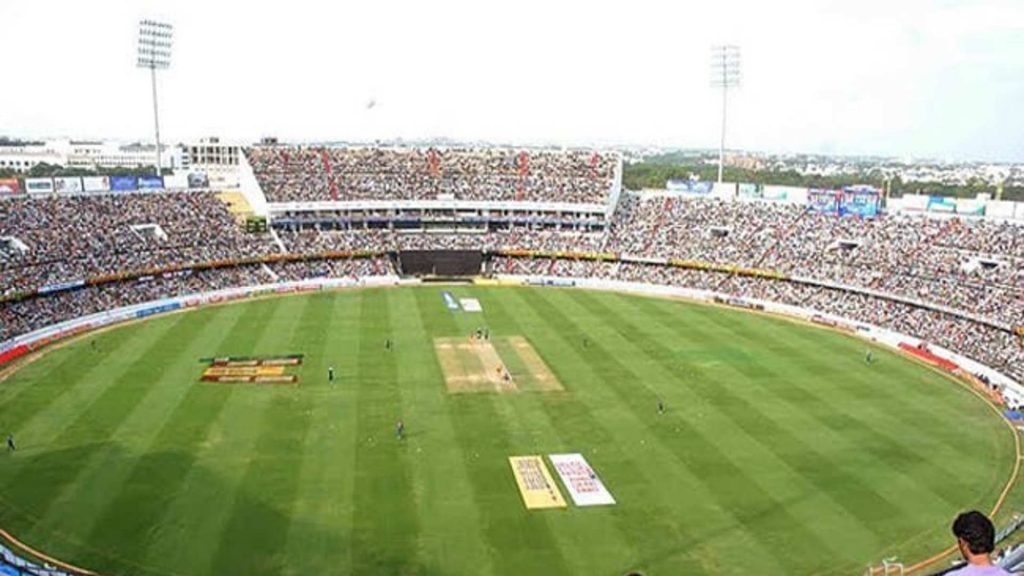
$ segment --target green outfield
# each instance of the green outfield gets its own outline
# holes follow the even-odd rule
[[[0,432],[14,431],[19,450],[0,457],[0,527],[57,558],[111,575],[373,574],[486,575],[582,574],[616,576],[635,568],[649,575],[862,573],[866,565],[889,555],[915,561],[949,545],[948,523],[961,508],[990,509],[1009,478],[1015,454],[1013,434],[983,401],[944,376],[880,348],[872,365],[864,363],[866,344],[850,336],[735,310],[617,294],[554,289],[460,286],[353,290],[274,298],[207,308],[123,326],[58,347],[0,382]],[[583,453],[618,503],[609,507],[576,508],[560,483],[566,509],[526,510],[507,458],[566,452]],[[298,384],[202,383],[203,357],[304,354],[303,363],[283,372],[298,375]],[[483,313],[451,312],[445,307],[440,290],[481,300]],[[487,346],[461,347],[476,327],[490,330]],[[394,437],[398,419],[406,424],[406,440]],[[326,380],[329,365],[336,368],[336,382]]]

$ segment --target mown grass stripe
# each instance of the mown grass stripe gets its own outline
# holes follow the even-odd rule
[[[67,427],[83,416],[82,411],[89,407],[138,362],[139,358],[155,340],[172,328],[173,317],[162,321],[126,329],[136,334],[120,348],[110,348],[110,354],[106,354],[106,349],[101,349],[100,358],[79,357],[77,345],[65,350],[57,350],[26,368],[26,372],[15,374],[14,378],[25,378],[42,387],[57,386],[63,389],[56,399],[19,426],[16,432],[21,454],[27,455],[39,450],[51,449],[56,446]],[[61,362],[59,376],[52,376],[47,372],[33,374],[32,369],[38,369],[52,361],[58,361],[67,354],[73,355],[75,364]],[[0,470],[0,474],[11,474],[19,469],[23,461],[15,460]]]
[[[601,453],[608,469],[606,482],[610,481],[623,509],[638,507],[650,516],[665,515],[671,522],[685,525],[700,517],[700,529],[689,550],[675,552],[668,548],[662,554],[646,557],[640,567],[657,572],[678,573],[695,571],[748,573],[752,571],[784,572],[772,555],[733,512],[733,505],[726,509],[707,485],[715,481],[713,470],[689,468],[676,452],[679,448],[690,450],[691,430],[705,428],[709,434],[719,432],[719,427],[708,428],[695,409],[688,416],[692,428],[681,428],[656,414],[656,398],[652,396],[650,403],[635,401],[648,390],[637,389],[630,397],[634,410],[622,410],[623,378],[631,382],[643,382],[645,387],[664,396],[664,383],[643,356],[626,351],[613,328],[605,321],[577,307],[562,303],[557,308],[578,323],[575,327],[536,313],[517,290],[522,305],[516,307],[521,319],[526,315],[540,319],[540,323],[531,326],[531,333],[562,359],[574,356],[580,361],[565,366],[569,385],[576,381],[581,393],[575,396],[594,405],[595,415],[603,421],[615,424],[615,436],[607,443],[601,443]],[[626,452],[657,480],[650,489],[662,489],[671,501],[669,506],[645,505],[643,496],[630,500],[621,487],[630,487],[633,469],[618,466],[618,457],[608,460],[608,452]],[[633,376],[625,377],[606,371],[599,359],[613,352]],[[648,537],[663,542],[666,533],[654,530]],[[736,547],[746,550],[740,557],[729,553]],[[641,521],[635,529],[643,534],[648,523]],[[566,292],[567,299],[575,296],[574,292]],[[644,433],[630,433],[639,427]]]
[[[411,467],[416,507],[420,524],[417,555],[425,572],[438,571],[459,574],[488,574],[494,571],[489,550],[479,531],[480,519],[475,503],[471,497],[471,481],[459,451],[451,448],[457,445],[456,432],[446,415],[448,398],[436,359],[432,335],[421,318],[419,303],[412,290],[388,291],[392,306],[391,321],[392,332],[396,334],[397,376],[401,392],[401,413],[416,432],[409,437],[407,450]]]
[[[162,423],[144,454],[133,461],[122,488],[99,515],[87,538],[97,552],[96,566],[116,566],[118,571],[160,574],[175,571],[178,558],[164,558],[144,567],[128,560],[147,548],[152,541],[163,537],[165,525],[159,521],[182,494],[184,482],[194,468],[198,447],[206,438],[209,430],[232,394],[231,387],[199,383],[189,379],[184,385],[189,387],[183,399]],[[201,369],[193,352],[180,346],[177,342],[190,342],[195,339],[195,333],[188,333],[166,348],[164,360],[152,367],[154,379],[167,368],[178,364],[185,373]],[[233,328],[249,338],[257,339],[263,330],[260,316],[263,311],[257,306],[234,319]],[[212,310],[199,315],[182,315],[199,331],[206,331]],[[220,338],[222,344],[235,339]]]
[[[286,537],[294,522],[301,522],[292,515],[298,495],[300,472],[304,457],[303,450],[311,423],[311,399],[299,386],[255,387],[251,391],[260,396],[260,405],[254,415],[251,433],[256,436],[245,471],[235,486],[235,496],[221,533],[220,544],[212,560],[212,574],[252,574],[297,572],[299,568],[289,564],[289,559],[283,552],[287,544]],[[329,327],[322,323],[323,311],[316,298],[287,298],[288,307],[270,338],[260,341],[264,353],[300,352],[310,355],[307,349]]]
[[[150,390],[148,383],[139,380],[155,361],[166,360],[166,355],[160,352],[182,335],[193,334],[203,326],[182,321],[183,316],[179,315],[168,319],[145,339],[140,341],[141,349],[128,367],[85,408],[79,408],[78,417],[61,427],[55,426],[61,432],[44,446],[37,445],[19,455],[19,468],[4,488],[3,500],[8,503],[0,513],[0,521],[6,526],[21,531],[34,524],[36,520],[75,477],[67,470],[79,470],[86,466],[89,460],[98,457],[102,450],[111,448],[110,439],[113,432]],[[16,506],[20,512],[16,515],[6,516]]]
[[[98,337],[87,337],[66,349],[42,350],[44,356],[19,368],[14,375],[0,382],[0,412],[3,416],[0,422],[0,432],[17,433],[38,415],[46,410],[80,384],[88,381],[89,371],[82,371],[83,364],[95,368],[104,365],[129,335],[132,330],[115,330],[112,337],[105,339],[103,346],[84,345],[84,339],[98,343]],[[53,347],[62,347],[65,343],[56,343]],[[11,410],[8,406],[17,407]]]
[[[355,411],[358,435],[355,456],[355,482],[351,549],[352,571],[359,573],[400,573],[416,570],[416,542],[419,531],[405,443],[395,438],[395,423],[404,416],[396,411],[400,404],[397,387],[394,355],[384,350],[385,339],[391,337],[390,310],[386,289],[369,289],[361,292],[360,327],[363,332],[358,351],[358,393]]]
[[[964,438],[960,438],[958,450],[946,452],[934,444],[921,451],[908,448],[907,444],[912,439],[924,436],[922,429],[943,428],[935,425],[934,417],[927,427],[905,427],[896,435],[886,434],[887,420],[899,421],[899,414],[893,414],[891,419],[880,418],[867,423],[861,419],[868,412],[858,410],[858,416],[852,416],[849,411],[829,403],[823,389],[806,386],[811,374],[827,375],[831,369],[829,364],[810,353],[801,358],[798,364],[807,367],[804,372],[791,379],[784,377],[783,370],[774,365],[759,368],[792,385],[762,388],[766,393],[782,397],[829,428],[847,437],[853,434],[860,439],[857,446],[871,455],[882,464],[912,483],[922,483],[929,491],[952,507],[960,505],[969,485],[960,473],[954,473],[945,467],[935,464],[935,460],[958,459],[975,448],[965,446]],[[760,329],[767,324],[737,325],[733,314],[720,316],[720,324],[734,338],[751,346],[768,339],[778,339],[776,333]],[[868,381],[856,370],[864,370],[863,362],[858,359],[856,364],[843,372],[846,381]],[[750,365],[741,363],[736,369],[749,375]],[[838,351],[831,357],[848,358],[852,355]],[[736,353],[749,357],[745,346]]]
[[[74,525],[79,532],[89,532],[100,514],[120,492],[138,456],[147,451],[163,424],[188,393],[199,369],[195,363],[178,361],[161,371],[145,376],[151,383],[151,391],[112,434],[117,450],[107,450],[76,471],[75,479],[50,506],[38,523],[26,536],[30,538],[60,530],[69,525]],[[241,314],[241,309],[218,308],[210,317],[201,334],[180,350],[183,358],[196,358],[216,342],[227,337],[224,331],[216,328],[220,326],[231,326]],[[93,486],[109,487],[103,491],[94,491]]]
[[[804,418],[813,418],[829,429],[839,451],[843,445],[851,456],[843,461],[850,470],[862,471],[866,481],[889,495],[888,500],[899,502],[906,513],[893,515],[872,525],[882,542],[892,542],[896,535],[911,533],[923,526],[929,527],[913,540],[920,543],[923,537],[937,539],[944,533],[946,520],[969,499],[969,490],[965,486],[935,490],[933,484],[955,478],[959,467],[964,466],[963,479],[988,469],[981,454],[972,454],[966,461],[961,456],[946,462],[941,470],[924,471],[914,466],[921,459],[929,469],[935,466],[938,454],[929,454],[928,446],[918,446],[914,441],[940,423],[934,420],[921,428],[893,428],[887,414],[857,406],[858,399],[844,398],[846,387],[826,385],[827,380],[815,387],[815,375],[827,376],[834,371],[834,380],[850,379],[850,371],[866,371],[855,342],[849,342],[851,350],[835,350],[829,357],[842,355],[842,362],[853,365],[837,371],[818,357],[803,357],[812,351],[817,353],[818,330],[792,330],[800,335],[800,342],[794,343],[781,321],[747,323],[742,313],[726,313],[705,316],[735,349],[729,353],[740,357],[735,367],[741,374],[741,378],[763,388],[768,394],[787,401],[794,407],[793,415],[785,424]],[[620,297],[630,302],[675,332],[685,329],[664,320],[666,308],[677,304]],[[764,347],[768,343],[773,352],[783,351],[784,360],[755,368],[751,363],[753,351]],[[868,560],[877,558],[879,546],[865,547],[864,558]],[[993,479],[992,495],[1001,488],[1002,474]],[[908,541],[890,544],[889,549],[907,549]],[[894,376],[886,371],[884,376],[875,376],[884,382],[893,382]],[[839,335],[821,333],[820,337],[843,338]],[[845,566],[850,569],[861,564],[853,562]],[[884,370],[884,366],[875,365],[872,370]],[[707,324],[696,323],[707,332]],[[770,403],[766,400],[759,404],[767,407]],[[949,498],[957,498],[956,503],[949,502]],[[695,330],[691,321],[688,331]]]
[[[515,445],[509,430],[511,425],[501,414],[496,404],[503,401],[494,395],[463,394],[447,396],[446,411],[457,441],[458,451],[470,481],[471,496],[477,507],[480,533],[487,544],[494,574],[510,574],[571,573],[546,518],[551,512],[525,510],[507,462],[508,457],[532,452],[534,448]],[[435,336],[465,334],[465,330],[438,299],[436,290],[424,288],[414,291],[422,324]]]
[[[859,343],[847,337],[822,331],[816,338],[813,330],[793,330],[795,339],[825,350],[830,361],[825,363],[819,354],[808,361],[811,367],[831,373],[844,375],[840,390],[846,392],[857,389],[870,391],[870,398],[860,398],[866,402],[865,413],[880,412],[889,416],[884,421],[903,428],[904,432],[934,427],[929,437],[933,442],[932,450],[941,450],[940,443],[958,452],[964,441],[964,431],[953,426],[943,427],[930,426],[937,420],[958,421],[965,417],[964,408],[969,405],[978,416],[987,417],[987,410],[972,394],[955,386],[944,377],[930,372],[887,349],[876,350],[876,361],[869,372],[863,363]],[[775,325],[765,325],[762,329],[777,332],[784,327]],[[890,378],[876,378],[872,373],[883,369]],[[966,402],[949,402],[950,396],[959,396]],[[897,395],[894,382],[900,387]],[[937,391],[937,386],[946,387]]]
[[[830,532],[842,536],[845,543],[843,550],[849,553],[860,547],[873,548],[877,546],[876,526],[893,516],[892,510],[903,507],[884,497],[862,479],[858,470],[853,469],[809,436],[805,438],[782,423],[782,419],[798,417],[801,407],[785,404],[782,410],[771,410],[777,401],[769,390],[754,391],[747,388],[745,395],[736,393],[728,382],[747,378],[747,383],[758,386],[759,378],[730,367],[741,378],[727,380],[716,385],[707,385],[714,379],[693,364],[686,369],[686,379],[694,383],[693,389],[706,400],[731,417],[736,426],[744,430],[781,460],[816,491],[824,502],[818,504],[816,513],[822,517],[819,525],[833,528]],[[626,323],[625,316],[589,297],[582,301],[595,313],[610,318],[625,331],[633,342],[658,363],[678,371],[673,351],[662,343],[662,333],[648,334],[650,327],[662,322],[663,314],[648,316],[649,322]],[[702,340],[721,343],[729,340],[691,323],[684,328]],[[756,368],[760,376],[771,367],[759,364]],[[680,326],[669,324],[669,330],[680,330]],[[746,398],[759,398],[756,406]],[[845,520],[843,515],[855,520],[856,524]],[[828,508],[832,508],[830,516],[825,514]]]
[[[593,466],[600,468],[602,462],[614,462],[614,469],[631,471],[634,477],[630,482],[614,486],[620,505],[592,513],[608,514],[610,523],[593,525],[578,523],[570,528],[555,532],[558,537],[568,536],[594,544],[600,542],[606,543],[584,554],[585,546],[573,546],[577,562],[577,571],[592,573],[608,567],[608,562],[618,562],[622,572],[647,566],[648,559],[683,554],[691,550],[697,539],[679,525],[666,518],[665,511],[674,507],[661,493],[647,489],[653,485],[645,475],[639,462],[620,448],[635,437],[622,438],[621,429],[615,434],[594,415],[581,394],[548,393],[536,394],[524,393],[519,404],[521,413],[545,414],[545,426],[553,430],[563,447],[560,451],[584,452]],[[484,299],[484,312],[489,324],[503,326],[509,336],[527,334],[526,321],[543,322],[529,310],[517,306],[517,317],[509,311],[511,292],[490,291]],[[542,357],[579,358],[572,346],[566,341],[551,342],[547,334],[539,333],[535,349]],[[586,370],[585,366],[573,367],[573,379],[585,377],[579,370]],[[696,575],[704,572],[693,563],[688,568]],[[559,370],[561,379],[570,376]],[[615,476],[605,476],[606,483]],[[549,367],[558,363],[548,361]]]
[[[799,362],[813,362],[822,375],[842,375],[831,381],[835,391],[844,393],[850,401],[860,401],[872,411],[884,412],[896,421],[915,427],[928,426],[936,417],[958,419],[962,414],[946,400],[935,398],[933,386],[939,380],[894,352],[819,328],[793,330],[791,320],[751,315],[733,310],[724,310],[698,305],[698,316],[747,330],[786,335],[781,339],[768,336],[774,353],[791,355],[799,347],[794,341],[803,342],[805,346],[824,353],[815,356],[799,355]],[[863,376],[864,364],[863,360],[865,348],[872,349],[886,372],[892,374],[891,378],[868,378]],[[943,429],[935,429],[935,437],[957,446],[958,439],[956,434]],[[795,362],[789,365],[782,364],[783,368],[796,370],[802,367]],[[900,382],[899,395],[894,391],[893,382]]]
[[[192,398],[198,403],[209,402],[218,404],[217,410],[199,423],[204,429],[190,448],[191,466],[183,475],[173,478],[176,494],[162,509],[156,522],[157,531],[145,543],[145,556],[150,565],[185,573],[208,573],[223,537],[224,527],[239,496],[238,486],[252,455],[258,432],[257,423],[275,386],[207,383],[194,385]],[[281,328],[289,326],[300,303],[284,298],[253,302],[245,306],[245,316],[233,329],[235,337],[207,350],[204,356],[254,355],[264,353],[277,353],[280,349]],[[190,554],[183,556],[176,553],[186,548]],[[188,425],[187,413],[181,423]]]
[[[352,408],[354,396],[352,358],[359,336],[356,297],[352,292],[331,292],[310,296],[317,305],[308,310],[318,316],[310,319],[310,325],[302,329],[302,343],[298,345],[306,355],[303,372],[302,391],[307,398],[310,420],[301,452],[300,474],[291,513],[293,520],[286,535],[283,556],[293,561],[281,573],[306,574],[349,573],[348,556],[349,528],[343,520],[351,514],[352,485],[349,464],[354,453],[355,420]],[[327,381],[327,368],[335,366],[336,379],[333,384]]]
[[[723,508],[729,508],[754,537],[763,543],[763,549],[788,571],[800,572],[806,558],[813,556],[820,548],[830,546],[792,513],[792,501],[783,500],[760,486],[744,469],[720,452],[717,443],[687,421],[668,413],[662,418],[683,431],[690,447],[685,447],[674,441],[666,428],[650,423],[649,431],[691,469],[700,470],[705,476],[707,489]],[[651,407],[656,404],[657,397],[636,373],[618,360],[618,355],[592,340],[586,351],[607,383],[617,389],[624,407],[634,411],[638,418],[651,420]],[[573,298],[557,291],[527,291],[522,293],[527,303],[559,329],[577,339],[582,339],[588,335],[561,309],[572,302]],[[624,342],[630,342],[632,338],[606,317],[606,328],[619,333]],[[778,540],[784,538],[790,554],[780,555],[775,551]],[[558,305],[549,299],[558,299]]]

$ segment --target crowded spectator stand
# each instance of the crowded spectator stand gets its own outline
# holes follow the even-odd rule
[[[485,254],[483,273],[524,278],[570,278],[695,289],[731,298],[792,306],[907,335],[945,350],[955,351],[1018,382],[1024,381],[1024,229],[1018,224],[975,218],[939,218],[890,214],[875,218],[839,217],[792,203],[750,202],[684,195],[619,193],[620,160],[613,154],[582,152],[434,149],[254,147],[245,152],[274,215],[270,232],[247,233],[216,195],[208,191],[21,197],[0,199],[0,342],[79,316],[157,299],[267,283],[396,275],[394,254],[410,250],[473,250]],[[459,209],[442,208],[446,202],[468,202]]]

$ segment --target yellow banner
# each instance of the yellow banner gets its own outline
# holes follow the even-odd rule
[[[204,376],[276,376],[284,374],[285,366],[214,366],[206,369],[203,373]]]
[[[545,464],[541,456],[517,456],[508,458],[525,505],[529,509],[560,508],[566,507],[566,503]]]

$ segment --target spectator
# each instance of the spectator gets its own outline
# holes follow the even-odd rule
[[[1008,572],[993,564],[991,557],[994,547],[994,541],[995,531],[992,523],[983,513],[976,511],[970,511],[959,515],[955,520],[952,526],[952,531],[956,539],[958,549],[966,562],[965,566],[947,574],[949,576],[1009,576]]]

